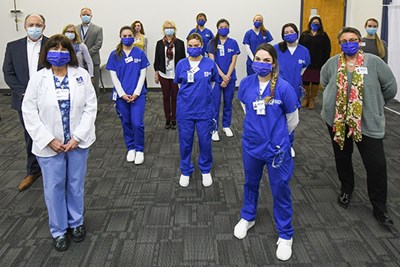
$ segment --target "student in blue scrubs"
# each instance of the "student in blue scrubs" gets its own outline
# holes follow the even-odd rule
[[[235,238],[242,239],[246,236],[249,229],[254,226],[256,217],[260,181],[266,165],[273,199],[273,213],[279,238],[277,243],[278,247],[276,253],[277,258],[281,260],[287,260],[291,257],[293,237],[291,190],[289,184],[294,168],[294,163],[290,153],[291,145],[289,135],[298,124],[298,99],[291,85],[281,78],[277,73],[278,66],[276,50],[270,44],[263,44],[256,50],[253,64],[254,74],[243,79],[239,85],[238,98],[241,102],[245,113],[244,126],[242,140],[242,149],[245,178],[244,189],[244,204],[241,210],[241,219],[234,229]]]
[[[281,34],[283,41],[279,43],[274,46],[277,52],[279,64],[279,73],[280,77],[287,81],[294,89],[297,96],[299,107],[301,107],[301,103],[300,100],[303,94],[302,83],[302,75],[310,63],[310,55],[308,49],[301,45],[297,41],[299,36],[299,32],[295,24],[291,23],[286,23],[282,28]],[[294,138],[294,131],[291,136],[291,142],[293,148]],[[293,157],[295,156],[295,152],[292,147],[291,152]]]
[[[214,35],[211,30],[207,28],[204,26],[207,21],[207,18],[205,13],[199,13],[198,15],[197,13],[196,20],[197,24],[196,27],[189,32],[188,36],[193,33],[198,33],[202,38],[203,44],[204,42],[202,53],[203,56],[208,56],[207,51],[207,44],[208,44],[210,40],[214,38]]]
[[[262,15],[258,14],[253,17],[253,28],[247,31],[245,34],[243,42],[246,48],[247,57],[246,66],[247,75],[255,74],[252,68],[252,63],[254,58],[254,54],[258,46],[263,43],[267,43],[272,42],[273,38],[270,32],[265,28]]]
[[[141,49],[134,46],[134,34],[133,29],[129,26],[125,26],[120,29],[120,42],[115,50],[111,52],[106,67],[109,71],[114,85],[112,98],[115,101],[117,113],[121,120],[125,142],[128,152],[126,158],[128,162],[134,162],[136,165],[144,163],[144,116],[146,100],[146,89],[144,84],[146,73],[146,69],[150,64],[145,54]]]
[[[221,92],[223,95],[223,118],[222,122],[224,134],[228,137],[233,137],[233,133],[230,127],[231,126],[232,108],[232,102],[237,78],[236,77],[236,72],[235,68],[238,56],[240,52],[238,44],[234,39],[228,37],[230,30],[229,22],[225,19],[220,19],[217,23],[218,32],[213,40],[209,42],[207,50],[210,58],[214,60],[218,68],[219,78],[213,91],[213,95],[215,104],[215,111],[214,118],[217,123],[217,127],[212,136],[212,141],[219,141],[218,127],[219,125],[219,115],[221,100]]]
[[[202,184],[206,187],[211,186],[212,182],[212,177],[210,173],[212,165],[212,156],[211,133],[215,127],[214,114],[214,105],[212,93],[213,88],[213,84],[218,78],[218,70],[213,60],[202,56],[202,52],[203,44],[201,36],[197,33],[193,33],[187,37],[187,50],[189,57],[179,61],[175,70],[175,77],[174,82],[180,85],[177,98],[177,117],[180,148],[180,165],[181,173],[179,184],[183,187],[187,187],[194,168],[191,158],[195,129],[196,129],[199,143],[199,156],[198,165],[202,175]]]

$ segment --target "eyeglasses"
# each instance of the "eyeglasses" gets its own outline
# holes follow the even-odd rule
[[[350,42],[359,42],[359,39],[357,38],[352,38],[348,40],[340,40],[339,42],[340,44],[344,44]]]

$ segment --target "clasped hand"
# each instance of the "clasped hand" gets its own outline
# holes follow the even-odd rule
[[[135,101],[138,97],[138,96],[134,94],[132,95],[123,95],[122,98],[123,99],[128,103],[131,103]]]
[[[62,144],[59,139],[54,138],[48,145],[51,149],[57,153],[66,152],[68,152],[78,147],[78,143],[80,143],[73,138],[70,139],[67,144]]]

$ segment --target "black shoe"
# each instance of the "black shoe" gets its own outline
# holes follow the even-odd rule
[[[176,130],[177,126],[176,121],[174,120],[172,120],[171,124],[171,128],[172,130]]]
[[[170,129],[171,127],[171,121],[169,120],[167,120],[165,125],[165,129]]]
[[[344,208],[346,209],[349,206],[351,198],[351,194],[345,193],[343,192],[342,191],[338,197],[338,201],[337,199],[339,205]]]
[[[86,230],[84,225],[82,225],[75,228],[70,228],[71,237],[74,242],[80,242],[84,240],[86,235]]]
[[[53,244],[55,248],[55,250],[60,252],[65,251],[69,248],[70,242],[69,238],[68,237],[67,233],[64,234],[55,238],[53,238]]]
[[[379,224],[389,226],[394,224],[393,220],[391,219],[387,213],[383,212],[374,212],[373,214],[376,219],[377,220]]]

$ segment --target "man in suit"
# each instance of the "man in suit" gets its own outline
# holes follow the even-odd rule
[[[19,119],[24,129],[24,135],[26,144],[27,160],[27,175],[18,186],[18,190],[21,191],[25,190],[31,186],[37,178],[41,176],[41,170],[34,154],[32,154],[32,140],[25,128],[22,116],[21,105],[29,79],[35,73],[43,67],[39,65],[39,55],[41,50],[48,38],[42,35],[45,28],[45,18],[39,14],[30,14],[25,19],[25,24],[24,26],[28,36],[8,43],[7,46],[3,66],[4,80],[11,89],[12,99],[11,107],[17,111],[19,116]]]
[[[93,62],[94,68],[94,87],[98,95],[99,92],[100,67],[101,60],[100,62],[100,55],[99,50],[101,49],[103,41],[103,31],[101,27],[91,23],[92,16],[92,12],[90,8],[85,7],[81,9],[80,15],[82,22],[82,24],[76,26],[76,31],[79,33],[81,38],[88,49]]]

